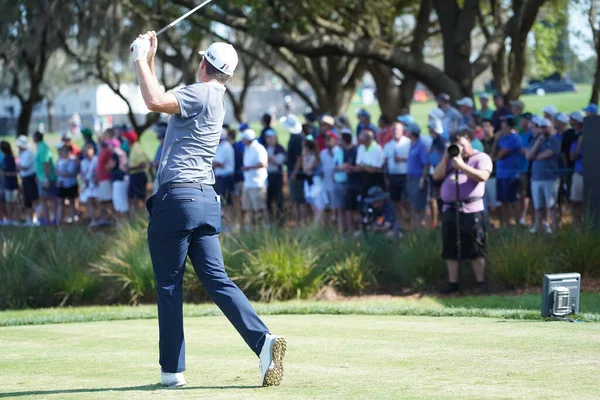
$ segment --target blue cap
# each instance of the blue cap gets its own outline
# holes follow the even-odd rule
[[[242,132],[248,129],[249,129],[249,125],[246,123],[242,123],[239,127],[239,131]]]
[[[590,103],[587,107],[582,110],[585,112],[586,112],[594,114],[598,114],[598,105],[593,103]]]
[[[414,118],[410,115],[409,114],[405,115],[397,117],[397,121],[398,121],[406,125],[414,124],[415,122]]]
[[[357,114],[359,118],[362,117],[366,118],[370,118],[371,117],[370,113],[366,110],[364,109],[360,109]]]
[[[417,124],[413,122],[413,123],[408,124],[407,130],[408,128],[408,130],[411,134],[420,135],[421,131],[420,126]]]
[[[265,136],[272,137],[276,137],[277,135],[276,131],[272,129],[269,129],[265,131]]]

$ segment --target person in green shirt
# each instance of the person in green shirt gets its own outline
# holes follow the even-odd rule
[[[519,100],[515,100],[510,102],[512,112],[515,120],[518,133],[521,134],[525,133],[526,130],[521,126],[521,117],[524,113],[525,103]]]
[[[493,114],[494,114],[494,109],[489,107],[489,96],[488,94],[484,92],[479,95],[480,105],[481,103],[481,108],[479,111],[482,120],[491,119]]]
[[[50,222],[51,218],[51,211],[55,211],[56,205],[55,196],[56,198],[56,177],[52,155],[50,148],[44,141],[44,135],[39,131],[34,133],[33,140],[36,145],[35,168],[38,185],[39,194],[41,199],[42,213],[40,220],[41,224],[46,224]]]

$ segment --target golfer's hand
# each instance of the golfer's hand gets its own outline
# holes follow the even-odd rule
[[[149,53],[151,48],[151,44],[149,38],[145,35],[141,35],[132,43],[130,48],[133,53],[134,63],[140,60],[145,60],[147,61]]]
[[[147,56],[148,63],[151,64],[154,60],[155,55],[156,55],[158,44],[158,39],[156,35],[155,31],[148,31],[145,36],[149,36],[148,37],[150,41],[150,49]]]
[[[462,171],[466,165],[463,159],[459,156],[452,158],[452,165],[455,170],[457,170]]]

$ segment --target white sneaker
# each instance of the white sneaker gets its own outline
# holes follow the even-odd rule
[[[171,388],[181,387],[187,383],[182,373],[168,373],[161,371],[161,377],[160,381],[161,385]]]
[[[523,218],[521,218],[519,222],[519,224],[523,227],[527,227],[527,221]]]
[[[532,234],[537,234],[537,229],[535,225],[531,227],[529,231],[531,235]]]
[[[285,355],[287,344],[284,337],[267,334],[262,348],[260,354],[260,360],[259,367],[261,371],[262,386],[279,386],[283,378],[284,369],[283,366],[283,359]]]

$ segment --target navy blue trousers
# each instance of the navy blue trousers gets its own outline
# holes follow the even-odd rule
[[[221,225],[221,206],[219,198],[211,186],[198,184],[197,187],[178,187],[168,184],[162,186],[156,194],[148,200],[147,205],[150,217],[148,232],[148,242],[157,284],[160,364],[163,371],[172,373],[185,371],[185,348],[182,307],[183,303],[183,279],[187,257],[189,256],[197,275],[212,299],[237,330],[251,349],[259,356],[268,329],[258,316],[244,294],[229,278],[225,270],[219,240]]]

